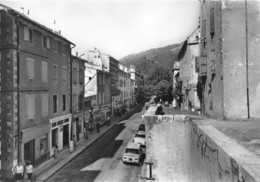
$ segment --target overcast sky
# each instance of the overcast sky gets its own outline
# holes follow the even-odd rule
[[[61,30],[61,34],[76,45],[72,52],[78,51],[80,55],[95,47],[100,50],[111,55],[117,59],[120,59],[129,54],[141,52],[153,48],[161,47],[171,44],[183,42],[187,36],[188,36],[195,30],[198,25],[199,13],[199,0],[1,0],[1,3],[21,12],[27,13],[28,9],[30,12],[29,17],[48,27],[57,30]],[[55,27],[53,23],[55,19],[56,22]],[[22,11],[21,7],[25,8]]]

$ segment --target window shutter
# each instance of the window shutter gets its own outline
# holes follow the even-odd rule
[[[25,41],[29,41],[29,28],[25,26],[24,29],[24,39]]]
[[[30,58],[27,58],[27,73],[28,79],[33,80],[34,78],[34,60]]]
[[[35,101],[34,96],[27,96],[27,119],[34,119],[35,113]]]
[[[48,94],[42,94],[41,96],[41,100],[42,112],[42,116],[47,116],[48,114]]]
[[[66,67],[63,67],[62,72],[62,79],[65,83],[67,79],[66,71]]]
[[[215,21],[214,12],[214,8],[210,10],[210,33],[214,33],[215,29]]]
[[[42,62],[42,82],[47,82],[48,78],[48,63],[46,62]]]

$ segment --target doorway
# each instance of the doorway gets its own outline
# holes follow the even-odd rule
[[[33,166],[35,166],[35,149],[34,151],[35,147],[35,141],[34,139],[24,144],[24,161],[27,162],[25,161],[30,161]]]
[[[69,146],[69,125],[67,124],[68,125],[64,125],[63,128],[63,146],[64,148]]]

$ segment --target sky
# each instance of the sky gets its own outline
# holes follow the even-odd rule
[[[1,0],[1,3],[27,15],[28,9],[30,18],[56,31],[60,30],[61,34],[76,45],[72,52],[75,56],[76,51],[80,55],[85,54],[82,58],[87,55],[88,50],[95,48],[119,60],[119,59],[130,54],[142,52],[154,48],[163,47],[168,45],[182,42],[198,27],[200,6],[198,0]]]

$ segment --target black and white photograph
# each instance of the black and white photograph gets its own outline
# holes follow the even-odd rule
[[[0,182],[260,182],[260,0],[0,0]]]

